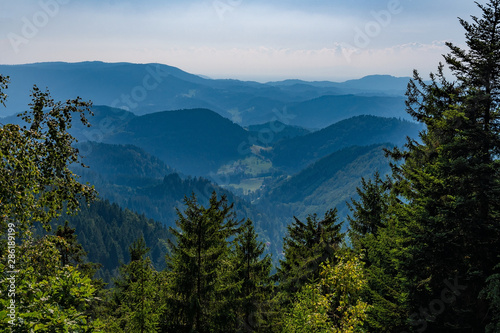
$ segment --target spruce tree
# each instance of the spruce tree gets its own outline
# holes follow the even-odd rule
[[[386,223],[387,213],[389,205],[389,196],[387,193],[387,186],[381,178],[377,171],[371,180],[366,181],[363,177],[361,180],[361,188],[356,188],[359,200],[352,199],[350,203],[346,204],[353,215],[347,217],[349,223],[350,233],[349,235],[356,248],[363,248],[363,237],[369,234],[374,235],[378,233],[379,228],[384,227]]]
[[[258,240],[251,220],[247,219],[238,234],[235,241],[235,280],[240,286],[237,295],[237,303],[239,308],[238,315],[238,324],[240,331],[251,332],[263,332],[265,324],[264,313],[268,306],[268,299],[271,293],[271,283],[270,274],[272,266],[271,256],[267,255],[262,258],[265,248],[264,244]]]
[[[440,65],[436,74],[432,74],[430,83],[425,83],[416,71],[408,89],[407,111],[417,120],[425,124],[427,129],[421,133],[421,141],[409,141],[405,152],[397,149],[389,154],[401,164],[393,166],[393,175],[397,181],[398,194],[404,197],[406,205],[398,214],[409,219],[403,229],[410,240],[407,244],[409,251],[409,258],[403,267],[403,271],[409,282],[410,325],[416,330],[425,330],[429,332],[482,332],[492,319],[492,298],[482,297],[488,278],[494,274],[500,253],[500,200],[499,171],[500,135],[499,130],[500,118],[499,109],[500,75],[500,0],[491,0],[485,5],[477,4],[482,11],[481,18],[472,17],[472,23],[460,20],[466,32],[467,50],[449,43],[450,52],[444,59],[457,81],[451,82],[444,77],[444,65]]]
[[[400,332],[404,330],[407,316],[405,302],[404,278],[399,271],[401,264],[405,259],[405,249],[401,246],[404,242],[401,231],[398,227],[398,222],[394,213],[400,209],[400,205],[391,190],[392,185],[390,179],[383,181],[378,172],[369,180],[362,179],[361,188],[356,189],[359,196],[358,200],[353,199],[348,206],[353,216],[348,216],[349,224],[349,234],[354,252],[359,256],[364,263],[364,268],[367,280],[363,296],[370,305],[367,312],[367,318],[363,326],[370,332]]]
[[[130,257],[130,263],[123,265],[120,269],[120,275],[114,282],[115,285],[112,291],[112,298],[107,307],[114,312],[108,319],[108,331],[113,332],[136,332],[140,333],[153,332],[157,332],[159,325],[161,312],[164,305],[164,301],[161,297],[163,293],[162,288],[163,284],[160,275],[153,267],[150,259],[147,255],[150,249],[146,247],[145,240],[141,237],[129,247]]]
[[[170,241],[171,254],[167,256],[170,301],[173,308],[168,318],[164,318],[164,323],[169,331],[176,332],[199,332],[226,331],[226,327],[234,327],[235,314],[227,311],[229,299],[233,299],[235,285],[225,283],[233,281],[230,277],[234,269],[230,260],[231,247],[228,240],[236,233],[238,223],[235,218],[232,205],[228,204],[225,195],[219,200],[215,191],[211,197],[207,209],[199,204],[195,196],[185,198],[186,209],[182,214],[178,209],[177,229],[170,228],[177,241]]]
[[[317,214],[308,216],[305,223],[296,218],[294,222],[287,227],[288,232],[284,240],[284,259],[280,261],[280,267],[278,268],[276,277],[279,283],[279,289],[286,294],[292,294],[296,292],[306,283],[318,279],[320,270],[320,264],[331,258],[342,242],[344,236],[341,232],[342,223],[337,222],[337,209],[327,211],[322,220],[318,220]]]

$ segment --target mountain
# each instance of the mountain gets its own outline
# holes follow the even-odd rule
[[[131,145],[111,145],[94,142],[84,142],[76,145],[82,157],[82,161],[87,167],[84,168],[79,166],[74,167],[75,172],[80,175],[93,173],[94,177],[99,177],[107,182],[119,185],[138,186],[143,186],[162,178],[176,171],[168,166],[160,159],[147,153],[138,147]]]
[[[140,148],[132,145],[119,145],[99,143],[81,143],[76,146],[81,150],[87,146],[87,154],[81,159],[88,167],[74,166],[73,171],[81,177],[81,181],[94,185],[101,199],[108,200],[130,210],[137,212],[162,223],[162,225],[174,227],[177,216],[177,209],[183,211],[184,207],[183,201],[185,197],[195,194],[200,204],[206,205],[212,193],[216,192],[219,196],[225,195],[230,203],[234,203],[234,209],[239,219],[249,218],[253,220],[262,240],[263,239],[271,243],[271,250],[276,252],[281,240],[283,226],[272,221],[249,202],[236,196],[231,192],[204,178],[182,176],[158,159]]]
[[[172,99],[175,95],[196,87],[206,80],[171,66],[156,64],[147,64],[88,62],[74,63],[52,62],[21,65],[0,65],[0,71],[5,75],[9,75],[11,80],[9,87],[9,99],[6,107],[13,113],[21,112],[26,106],[26,96],[29,96],[29,91],[34,84],[43,89],[47,86],[57,100],[64,100],[78,96],[86,100],[91,100],[97,104],[116,106],[126,106],[130,109],[141,109],[142,102],[148,98],[148,103],[165,93],[168,85],[168,99]]]
[[[342,120],[361,115],[370,115],[382,117],[401,117],[410,120],[410,116],[405,113],[405,97],[373,96],[339,95],[333,96],[322,96],[312,100],[305,101],[289,107],[287,112],[291,115],[290,124],[295,125],[299,125],[306,128],[323,128],[327,125],[330,125]]]
[[[370,75],[357,79],[350,80],[343,82],[319,81],[313,81],[311,82],[299,80],[287,80],[272,82],[268,82],[267,84],[280,87],[291,87],[297,91],[302,91],[311,87],[324,89],[324,92],[331,91],[335,91],[335,95],[350,94],[386,95],[401,96],[405,94],[407,85],[411,77],[396,77],[388,75]],[[328,93],[323,93],[323,95],[328,95]]]
[[[406,136],[414,138],[418,138],[418,132],[422,129],[421,125],[411,122],[394,118],[385,118],[365,115],[354,117],[338,122],[323,129],[306,135],[279,142],[270,151],[264,152],[265,156],[271,159],[274,166],[282,169],[290,173],[298,172],[311,163],[334,152],[350,146],[360,146],[388,142],[396,145],[400,145],[406,142]]]
[[[184,173],[192,175],[206,175],[217,170],[222,164],[241,158],[240,146],[248,141],[248,132],[238,125],[212,111],[205,109],[192,109],[190,110],[165,111],[134,118],[124,125],[123,130],[107,138],[104,142],[124,144],[133,144],[158,157],[172,167]]]
[[[351,146],[328,155],[313,163],[298,173],[273,185],[261,199],[257,206],[264,211],[270,208],[286,216],[296,216],[302,219],[309,214],[316,214],[321,215],[329,209],[338,208],[340,220],[344,219],[348,212],[345,202],[354,197],[362,177],[370,178],[376,170],[382,175],[388,173],[390,169],[388,160],[384,156],[383,149],[394,147],[390,144],[379,144],[367,146]]]
[[[357,107],[356,97],[371,96],[400,97],[409,79],[386,76],[374,76],[339,83],[333,82],[312,82],[293,80],[265,83],[234,80],[214,80],[188,73],[175,67],[159,64],[143,64],[90,62],[72,63],[54,62],[19,65],[0,65],[0,73],[10,76],[6,115],[11,115],[25,110],[30,102],[30,90],[34,84],[43,89],[48,88],[56,100],[65,100],[79,96],[85,100],[92,100],[95,105],[105,105],[126,110],[141,115],[166,110],[173,110],[203,108],[210,109],[239,124],[245,126],[273,121],[277,112],[281,113],[297,104],[327,96],[344,95],[355,95],[351,100],[355,106],[345,105],[348,110]],[[332,124],[331,120],[326,119],[306,127],[322,128]],[[375,104],[382,109],[372,108],[370,115],[385,115],[383,106]],[[403,106],[398,113],[389,116],[405,117]],[[286,123],[285,119],[278,117],[278,121]],[[300,123],[289,123],[293,125],[306,126]],[[320,114],[325,106],[320,106]]]
[[[303,127],[288,125],[278,121],[274,121],[256,125],[251,125],[247,128],[250,133],[250,135],[258,139],[256,143],[266,146],[274,144],[279,141],[309,134],[311,131],[304,128]]]
[[[349,90],[352,89],[352,92],[358,91],[358,92],[362,91],[366,94],[371,94],[383,92],[384,94],[393,95],[397,95],[402,96],[406,91],[407,86],[410,80],[410,77],[395,77],[388,75],[371,75],[358,79],[345,81],[337,86],[345,90]]]
[[[85,126],[80,122],[78,117],[72,119],[72,126],[69,132],[79,141],[89,141],[100,142],[119,131],[122,131],[125,124],[130,120],[137,116],[133,113],[122,109],[101,105],[93,105],[91,108],[92,115],[86,114],[86,116],[91,126],[89,127]],[[11,123],[9,124],[27,125],[21,118],[16,115],[11,115],[0,119],[3,124]]]
[[[213,80],[190,74],[175,67],[159,64],[108,63],[96,62],[67,63],[56,62],[52,63],[40,63],[21,65],[0,65],[0,73],[10,76],[11,81],[8,92],[7,111],[9,115],[24,111],[30,101],[29,92],[34,84],[43,89],[47,86],[56,100],[65,100],[79,96],[85,100],[91,100],[97,105],[105,105],[125,109],[139,115],[165,110],[173,110],[189,108],[209,108],[226,117],[232,117],[229,111],[235,109],[244,110],[248,108],[248,102],[256,97],[275,98],[282,104],[296,100],[294,96],[277,88],[254,82],[246,82],[235,80]],[[268,105],[262,107],[267,111]]]

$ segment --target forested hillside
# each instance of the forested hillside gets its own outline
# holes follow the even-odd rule
[[[90,206],[83,205],[81,210],[76,216],[62,217],[52,223],[53,229],[57,231],[57,226],[64,226],[64,222],[68,220],[68,226],[74,229],[77,240],[82,246],[88,261],[102,265],[97,271],[96,278],[101,278],[107,283],[112,283],[112,279],[118,276],[120,265],[130,261],[129,246],[138,239],[143,238],[147,247],[150,248],[149,256],[155,269],[162,271],[165,267],[165,256],[168,252],[167,240],[173,237],[163,224],[147,218],[143,215],[139,215],[129,210],[120,208],[117,204],[113,204],[102,200],[91,203]]]
[[[239,157],[238,148],[241,143],[247,140],[248,134],[244,129],[212,111],[205,109],[194,109],[190,110],[169,111],[151,114],[135,118],[126,124],[123,130],[105,141],[112,143],[128,143],[133,144],[164,160],[167,164],[188,174],[197,175],[207,174],[211,171],[216,171],[220,165]]]
[[[416,332],[500,332],[500,65],[500,0],[488,0],[485,5],[477,4],[481,15],[459,21],[464,29],[467,49],[448,42],[449,52],[427,82],[415,69],[407,88],[406,109],[415,122],[362,114],[313,131],[275,120],[249,130],[207,108],[166,111],[139,116],[115,108],[97,107],[99,140],[77,140],[73,135],[84,136],[92,119],[92,103],[79,97],[58,102],[48,92],[33,85],[29,107],[16,121],[0,123],[0,332],[184,332],[188,333],[237,332],[301,333]],[[263,89],[252,97],[292,98],[294,88],[304,94],[309,90],[296,81],[268,84],[216,81],[207,86],[206,79],[168,68],[174,78],[169,83],[189,82],[185,87],[205,87],[203,92],[227,106],[239,96]],[[8,102],[10,78],[0,74],[0,105]],[[316,82],[309,86],[337,90],[339,86]],[[190,176],[186,171],[205,173],[212,179]],[[277,134],[280,127],[286,134],[264,140],[264,134]],[[199,94],[196,90],[177,98],[173,102]],[[118,64],[123,80],[129,65]],[[239,94],[220,92],[232,86]],[[240,189],[241,198],[230,190]],[[365,84],[372,79],[346,85]]]
[[[295,138],[276,144],[273,149],[268,155],[275,166],[294,172],[301,170],[306,166],[320,158],[347,147],[352,146],[370,145],[372,144],[390,142],[397,145],[401,144],[405,141],[407,136],[416,138],[418,132],[422,127],[414,123],[400,120],[392,118],[392,119],[370,116],[360,116],[341,121],[319,131],[311,133],[303,137]]]
[[[354,195],[362,177],[370,176],[376,171],[384,175],[390,171],[389,164],[384,155],[384,149],[390,148],[390,145],[373,145],[371,146],[353,146],[339,150],[321,159],[294,175],[269,186],[270,188],[259,202],[258,207],[265,211],[273,211],[276,215],[287,216],[295,216],[305,219],[308,215],[326,211],[332,208],[338,208],[340,218],[344,218],[349,214],[345,203]]]

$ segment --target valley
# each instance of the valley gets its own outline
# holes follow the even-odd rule
[[[417,138],[422,127],[407,120],[402,93],[408,79],[385,76],[372,76],[342,83],[289,80],[264,84],[233,80],[211,80],[187,73],[177,68],[155,64],[141,65],[122,63],[117,64],[95,63],[42,63],[22,66],[0,66],[0,70],[12,75],[11,95],[6,110],[14,110],[27,101],[19,98],[31,83],[48,86],[60,98],[79,92],[84,97],[93,97],[91,128],[77,123],[69,132],[78,140],[77,147],[87,167],[74,167],[75,173],[82,176],[82,181],[95,185],[101,198],[157,221],[167,228],[175,226],[178,208],[182,210],[184,197],[194,194],[202,204],[207,204],[212,192],[227,196],[234,204],[239,219],[251,218],[254,222],[260,239],[268,244],[267,250],[277,261],[282,251],[282,240],[288,224],[296,217],[302,219],[314,214],[322,215],[329,209],[338,208],[340,220],[345,220],[349,212],[345,203],[355,197],[361,178],[370,178],[376,170],[384,176],[390,169],[382,149],[405,144],[407,136]],[[144,101],[133,97],[146,86],[151,88],[144,96]],[[22,124],[21,120],[14,115],[3,118],[5,122]],[[121,101],[117,104],[110,99],[120,95]]]

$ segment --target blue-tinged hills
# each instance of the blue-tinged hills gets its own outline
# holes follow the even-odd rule
[[[326,95],[314,99],[305,101],[291,106],[287,111],[293,116],[289,123],[307,128],[324,128],[326,124],[333,124],[342,120],[362,115],[369,115],[383,117],[393,117],[400,114],[402,118],[410,119],[409,115],[401,114],[401,110],[405,110],[405,100],[403,97],[385,96],[369,96],[347,95]]]
[[[421,125],[411,122],[394,118],[385,118],[366,115],[362,115],[343,120],[318,131],[299,137],[293,138],[289,140],[278,142],[268,154],[268,156],[272,161],[274,166],[293,173],[301,170],[313,162],[334,152],[350,146],[362,146],[387,142],[397,145],[405,144],[407,136],[414,138],[418,138],[418,132],[423,129]]]
[[[273,185],[259,203],[262,210],[270,210],[283,215],[296,216],[302,219],[308,215],[316,213],[321,214],[330,209],[338,208],[341,220],[349,213],[345,202],[356,196],[356,189],[360,184],[361,177],[370,178],[376,170],[383,175],[390,171],[389,162],[385,157],[383,149],[394,147],[390,144],[377,144],[368,146],[351,146],[332,153],[316,161],[294,175]]]
[[[110,143],[133,144],[158,157],[174,168],[191,175],[206,175],[217,170],[221,165],[241,158],[240,147],[248,141],[248,132],[238,125],[212,111],[205,109],[192,109],[188,110],[166,111],[135,117],[126,123],[121,131],[104,140]]]
[[[409,79],[378,75],[344,82],[312,82],[293,80],[265,83],[234,80],[215,80],[188,73],[178,68],[161,64],[143,64],[90,62],[72,63],[54,62],[19,65],[0,65],[0,74],[10,76],[11,81],[8,91],[7,109],[2,111],[0,117],[14,114],[24,111],[30,102],[29,93],[34,84],[43,89],[48,88],[56,100],[65,100],[79,96],[85,100],[91,100],[96,105],[105,105],[128,110],[137,115],[142,115],[167,110],[207,108],[243,126],[268,122],[273,120],[277,111],[290,113],[290,124],[318,128],[322,128],[353,115],[344,110],[359,109],[360,105],[370,105],[365,113],[381,116],[406,117],[404,105],[399,102]],[[383,105],[375,100],[366,99],[384,95],[389,106]],[[323,96],[351,96],[338,101],[334,100],[322,99]],[[310,123],[302,123],[304,112],[316,120]],[[400,103],[400,107],[391,107],[396,103]]]

